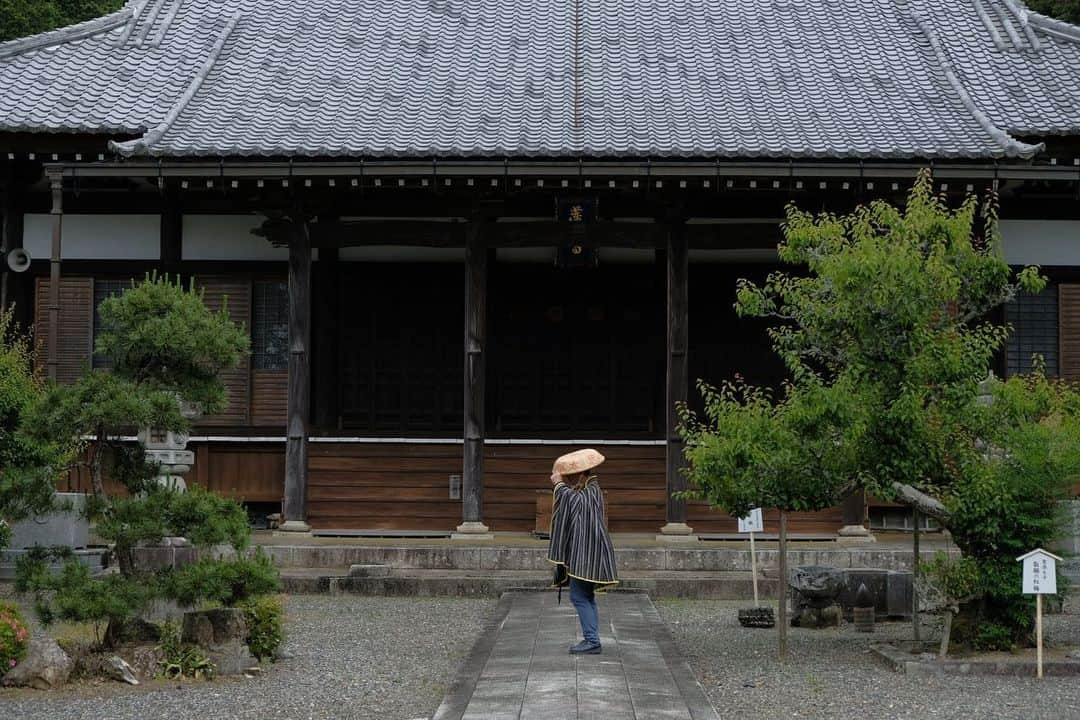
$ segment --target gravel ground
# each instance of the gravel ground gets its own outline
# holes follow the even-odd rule
[[[272,666],[264,676],[253,679],[221,679],[210,682],[167,683],[159,680],[136,688],[119,684],[76,684],[58,692],[0,690],[0,718],[67,720],[82,718],[98,720],[201,719],[227,720],[244,718],[275,719],[407,720],[430,717],[442,699],[447,686],[495,607],[495,601],[451,598],[385,598],[346,596],[290,596],[287,600],[287,640],[284,648],[295,656]]]
[[[745,629],[737,623],[737,608],[746,603],[703,601],[656,601],[662,617],[672,628],[677,644],[686,657],[721,717],[774,718],[811,718],[823,720],[864,720],[871,717],[897,719],[913,718],[1044,719],[1080,718],[1080,677],[1033,679],[978,677],[935,679],[913,678],[885,669],[869,652],[870,643],[893,639],[911,639],[911,623],[883,623],[873,635],[855,633],[851,625],[825,630],[789,629],[789,662],[782,667],[777,660],[777,630]],[[1061,644],[1080,645],[1080,609],[1071,606],[1066,614],[1045,617],[1047,638]]]

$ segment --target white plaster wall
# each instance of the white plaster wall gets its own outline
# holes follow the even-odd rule
[[[1064,220],[1001,220],[1000,227],[1005,258],[1009,264],[1018,265],[1036,264],[1041,265],[1080,266],[1080,221]]]
[[[62,226],[61,258],[76,260],[158,260],[160,255],[160,215],[117,215],[63,214]],[[51,255],[52,229],[52,218],[50,214],[24,214],[24,228],[23,245],[34,259],[49,259]]]
[[[253,235],[251,231],[261,225],[263,218],[255,215],[183,215],[182,260],[227,260],[288,261],[288,248],[275,248],[267,239]]]

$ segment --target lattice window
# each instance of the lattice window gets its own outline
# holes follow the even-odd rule
[[[103,325],[100,314],[100,305],[106,298],[120,295],[126,290],[132,287],[132,279],[95,279],[93,283],[93,305],[94,309],[93,326],[93,353],[91,361],[92,368],[110,368],[112,362],[96,353],[97,343]]]
[[[252,361],[254,370],[286,370],[288,366],[288,342],[289,338],[288,317],[288,284],[282,281],[255,281],[254,286],[254,314],[252,328]]]
[[[1045,359],[1047,374],[1053,376],[1059,375],[1059,341],[1058,288],[1056,284],[1051,284],[1040,293],[1034,295],[1023,293],[1005,306],[1005,319],[1013,328],[1006,347],[1006,371],[1008,375],[1031,372],[1032,368],[1032,358],[1036,353]]]

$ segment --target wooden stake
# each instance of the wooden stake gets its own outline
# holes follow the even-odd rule
[[[752,574],[754,601],[754,606],[759,607],[759,600],[758,583],[756,565],[756,561],[754,537],[753,530],[750,533],[750,547]]]
[[[1036,625],[1037,647],[1037,676],[1040,680],[1043,676],[1043,643],[1042,620],[1042,594],[1036,594]]]
[[[786,662],[787,654],[787,560],[786,552],[787,530],[787,512],[781,509],[779,528],[779,567],[778,616],[779,650],[779,658],[781,662]]]
[[[920,632],[918,586],[920,571],[920,512],[918,507],[913,507],[913,514],[914,525],[913,538],[912,592],[912,608],[913,638],[916,643],[921,641]]]

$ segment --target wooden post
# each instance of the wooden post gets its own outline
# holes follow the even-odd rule
[[[913,518],[914,522],[913,541],[912,593],[912,608],[913,638],[916,643],[921,641],[919,614],[918,584],[920,571],[919,567],[920,561],[920,518],[921,514],[918,507],[913,507]]]
[[[787,656],[787,605],[788,587],[787,540],[787,512],[781,508],[779,518],[779,550],[778,605],[777,620],[779,640],[779,662],[786,662]]]
[[[46,361],[47,377],[51,380],[56,380],[59,366],[58,348],[59,342],[61,264],[63,206],[63,185],[61,172],[50,170],[48,174],[52,198],[51,218],[52,226],[48,315],[49,319],[47,356]]]
[[[487,327],[486,308],[488,257],[478,222],[474,221],[467,226],[465,237],[464,409],[464,441],[462,487],[462,522],[451,537],[458,539],[489,539],[493,536],[483,521],[483,487],[485,423],[485,358]]]
[[[320,247],[318,261],[315,266],[313,293],[313,305],[315,312],[313,319],[313,331],[315,335],[312,348],[314,375],[313,397],[315,425],[321,429],[338,429],[340,417],[340,396],[338,363],[340,335],[340,316],[339,249],[335,247]]]
[[[677,406],[686,403],[688,396],[688,248],[683,225],[679,223],[671,226],[668,235],[666,258],[667,266],[667,344],[665,426],[666,450],[666,522],[656,539],[672,542],[697,541],[686,521],[686,502],[674,494],[688,489],[684,469],[683,444],[677,430],[679,420]]]
[[[1043,676],[1043,653],[1042,608],[1042,594],[1036,594],[1036,626],[1037,648],[1037,678],[1041,679]]]
[[[289,348],[286,463],[286,468],[281,531],[308,532],[306,493],[308,466],[308,426],[310,403],[310,371],[308,350],[310,337],[311,244],[306,225],[302,218],[295,218],[290,229],[289,238],[288,284],[289,292]]]
[[[752,578],[754,598],[754,608],[759,607],[758,577],[757,576],[755,547],[754,536],[754,532],[750,531],[750,547],[752,574]]]
[[[843,545],[870,543],[876,540],[865,525],[866,513],[866,494],[864,490],[858,488],[844,497],[841,504],[842,520],[842,526],[838,531],[838,542]]]
[[[167,273],[175,273],[178,265],[182,259],[182,214],[179,193],[175,187],[167,187],[163,189],[162,210],[160,218],[160,258],[162,269]]]

